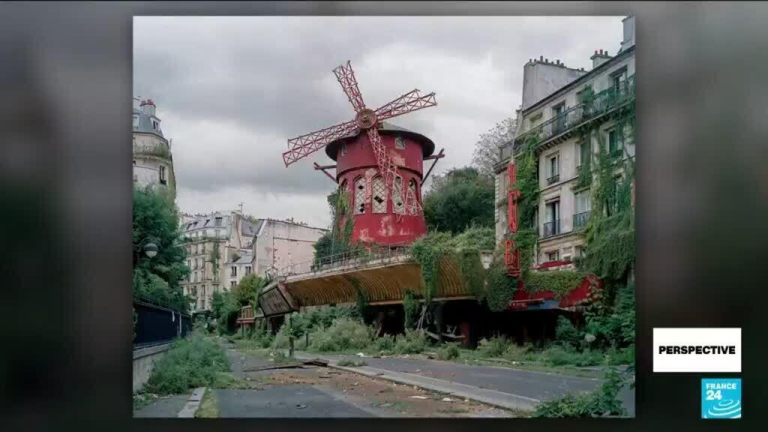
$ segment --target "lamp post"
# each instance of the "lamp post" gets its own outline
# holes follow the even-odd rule
[[[156,256],[159,250],[158,244],[161,242],[155,237],[147,237],[138,243],[139,244],[134,245],[134,250],[137,263],[142,252],[150,259]]]

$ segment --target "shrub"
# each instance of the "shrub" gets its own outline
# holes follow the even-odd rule
[[[531,346],[527,345],[520,346],[512,342],[506,349],[503,353],[502,357],[507,360],[520,362],[527,361],[531,361],[536,359],[536,355],[537,354],[533,353]]]
[[[558,317],[555,333],[556,331],[556,340],[562,344],[567,346],[576,347],[578,346],[583,338],[581,335],[573,325],[569,319],[562,315]]]
[[[544,362],[554,366],[571,365],[580,367],[597,365],[603,363],[604,357],[600,352],[591,350],[586,350],[579,352],[572,349],[566,348],[559,346],[552,346],[541,352],[541,358]]]
[[[635,360],[635,345],[633,344],[628,347],[619,349],[613,348],[609,349],[606,353],[606,361],[608,365],[621,365],[634,364]]]
[[[606,380],[599,389],[584,395],[574,395],[570,394],[539,404],[533,416],[538,417],[560,418],[618,416],[626,416],[627,412],[618,398],[618,394],[624,384],[622,377],[615,370],[610,370],[606,376]]]
[[[502,336],[495,336],[490,339],[483,339],[479,341],[478,351],[481,356],[493,358],[501,357],[504,353],[511,345],[510,341]]]
[[[277,333],[272,340],[271,347],[277,349],[284,349],[289,348],[289,337],[291,333],[291,329],[287,322],[280,327]]]
[[[406,329],[405,334],[398,338],[395,344],[394,351],[399,354],[417,354],[423,352],[426,348],[428,344],[427,334],[421,330],[412,330]]]
[[[269,348],[272,344],[275,338],[270,331],[265,329],[257,328],[249,335],[249,339],[252,345],[257,348]]]
[[[383,352],[390,352],[394,350],[395,346],[395,340],[393,335],[386,335],[386,334],[381,337],[375,339],[370,347],[370,351],[378,353]]]
[[[372,329],[358,321],[350,318],[339,318],[333,322],[331,326],[326,329],[320,329],[311,334],[310,339],[310,349],[322,352],[332,352],[343,351],[349,349],[363,349],[367,347],[371,344],[373,338]]]
[[[148,392],[160,394],[179,394],[196,387],[211,386],[214,382],[217,372],[229,372],[229,364],[223,348],[198,332],[194,332],[186,338],[176,341],[163,357],[156,364],[146,386]]]
[[[437,356],[439,360],[450,360],[457,359],[460,355],[459,349],[456,343],[448,343],[438,350]]]

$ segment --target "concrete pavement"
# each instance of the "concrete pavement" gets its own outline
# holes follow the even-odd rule
[[[485,403],[510,409],[530,410],[536,403],[569,393],[589,392],[599,387],[603,383],[601,379],[577,377],[552,373],[514,369],[504,367],[467,365],[444,361],[403,358],[398,357],[382,358],[364,357],[367,366],[344,369],[372,376],[425,387],[435,391],[450,393]],[[296,352],[297,358],[324,358],[334,365],[342,359],[361,360],[357,355],[317,355],[309,353]],[[630,416],[635,416],[635,392],[627,387],[622,390],[620,397]]]

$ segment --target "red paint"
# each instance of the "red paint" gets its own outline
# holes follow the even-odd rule
[[[602,289],[602,283],[599,278],[593,275],[589,275],[582,280],[581,284],[572,290],[565,296],[559,300],[558,308],[563,308],[572,307],[587,301],[589,296],[591,287],[594,286],[598,289]],[[542,302],[546,300],[552,300],[556,299],[555,293],[550,291],[546,291],[531,293],[526,290],[524,282],[518,278],[518,288],[514,296],[509,309],[514,310],[526,309],[528,305]]]
[[[373,179],[378,176],[379,168],[367,134],[361,133],[354,137],[332,143],[327,146],[326,153],[337,161],[336,178],[339,184],[344,187],[348,195],[354,219],[353,242],[359,241],[367,243],[386,244],[395,244],[410,243],[427,233],[426,224],[422,213],[415,215],[398,215],[393,212],[393,202],[386,198],[386,213],[373,213],[372,199],[373,195],[372,186]],[[386,129],[379,129],[381,140],[403,178],[403,188],[406,188],[411,180],[415,182],[417,199],[420,205],[422,201],[421,181],[423,176],[423,159],[434,151],[434,144],[425,137],[412,132],[391,131]],[[363,214],[354,214],[357,205],[354,187],[356,181],[361,178],[365,179],[365,210]],[[402,136],[406,149],[396,149],[395,144],[395,136]]]

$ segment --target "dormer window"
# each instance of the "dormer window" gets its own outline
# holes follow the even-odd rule
[[[165,173],[165,169],[166,167],[162,165],[160,165],[159,170],[159,182],[162,184],[167,184],[166,176]]]

